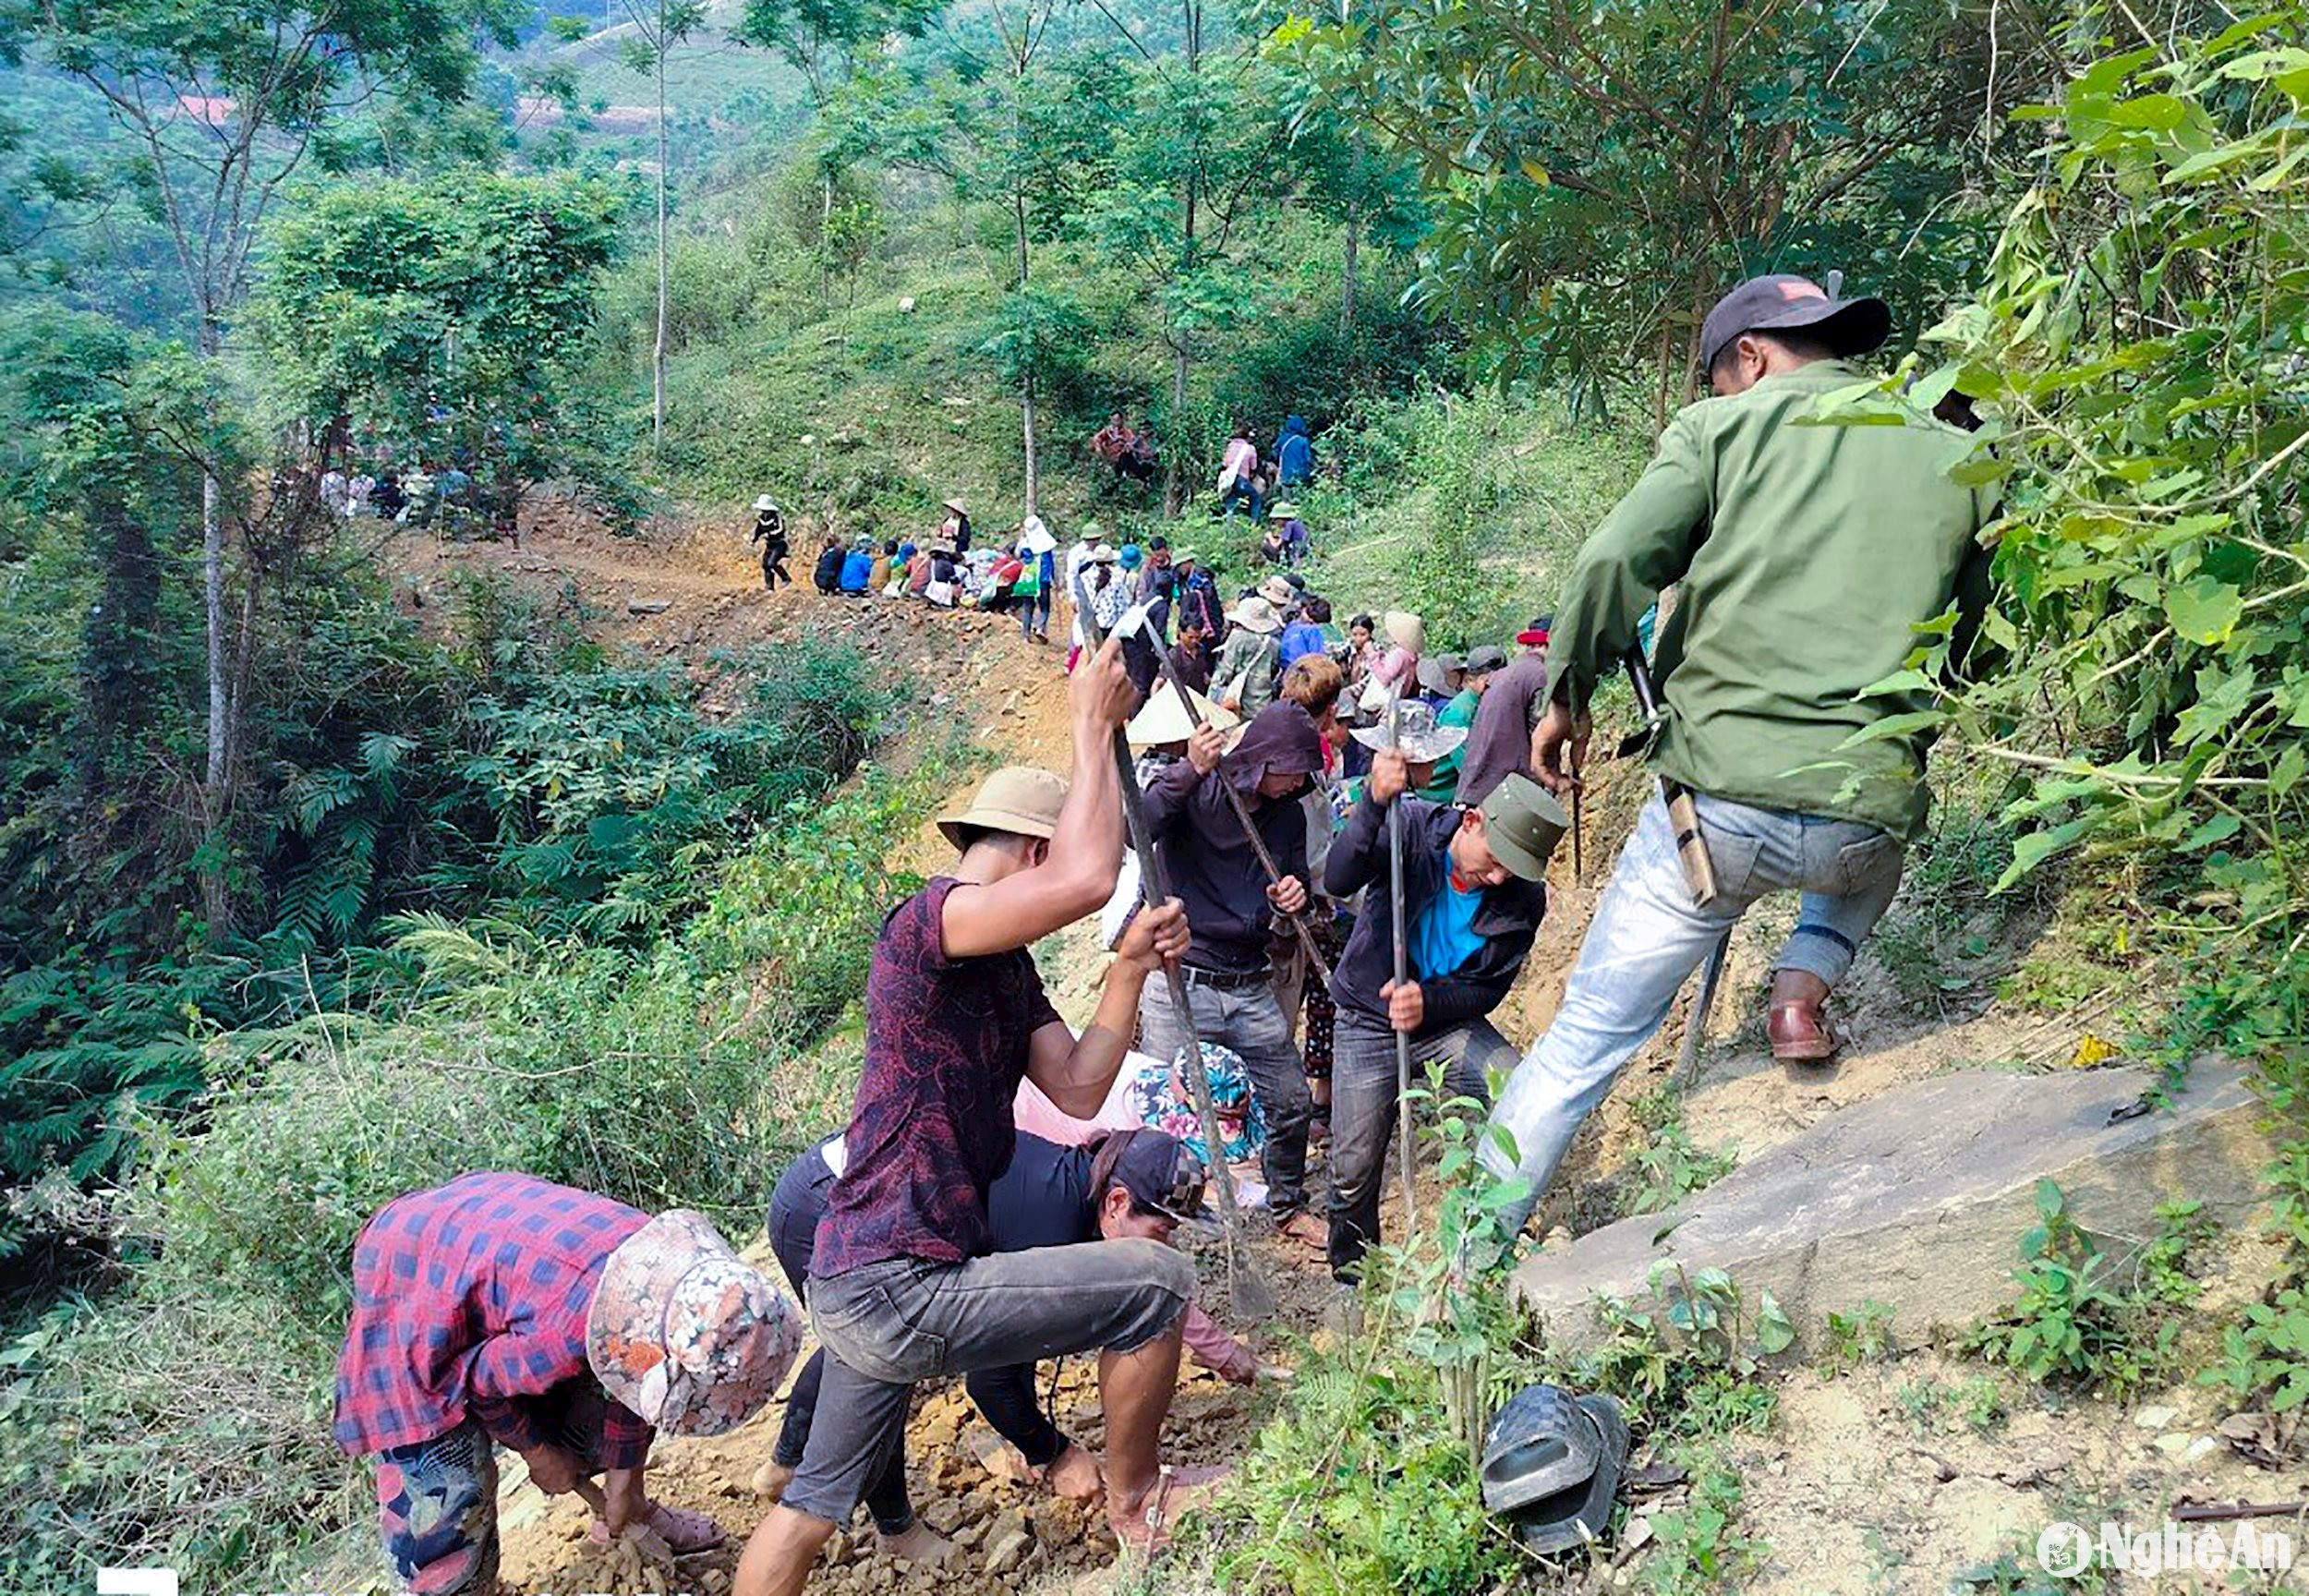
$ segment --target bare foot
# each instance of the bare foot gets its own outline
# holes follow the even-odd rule
[[[1171,1528],[1180,1515],[1203,1504],[1227,1471],[1207,1468],[1176,1469],[1165,1466],[1154,1482],[1136,1498],[1113,1497],[1109,1505],[1109,1526],[1127,1554],[1150,1557],[1171,1544]]]
[[[974,1437],[971,1448],[973,1454],[988,1473],[995,1477],[1016,1484],[1034,1485],[1040,1483],[1046,1472],[1031,1467],[1016,1449],[991,1433],[981,1433]]]
[[[933,1568],[943,1566],[957,1551],[954,1542],[918,1521],[901,1535],[893,1536],[877,1533],[877,1549],[884,1554],[925,1567]]]
[[[1045,1471],[1046,1481],[1055,1495],[1070,1499],[1086,1501],[1094,1499],[1103,1490],[1103,1480],[1097,1464],[1082,1447],[1070,1444]]]
[[[662,1537],[675,1554],[683,1555],[720,1546],[727,1540],[726,1533],[716,1520],[705,1513],[653,1503],[647,1519],[648,1526]]]
[[[756,1494],[771,1503],[780,1502],[784,1491],[795,1476],[796,1469],[772,1460],[764,1464],[756,1473],[751,1481],[751,1488]]]

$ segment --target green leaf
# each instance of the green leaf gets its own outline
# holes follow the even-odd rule
[[[1945,711],[1920,709],[1884,717],[1847,737],[1839,748],[1852,748],[1862,744],[1909,736],[1918,732],[1939,727],[1950,719]]]
[[[2051,857],[2065,849],[2085,833],[2091,824],[2090,819],[2079,817],[2063,823],[2045,831],[2026,834],[2015,840],[2013,861],[1996,882],[1992,890],[2001,892]]]
[[[2206,575],[2197,575],[2167,590],[2163,609],[2177,635],[2210,647],[2227,642],[2243,613],[2243,599],[2237,587]]]

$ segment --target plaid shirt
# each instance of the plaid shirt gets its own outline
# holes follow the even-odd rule
[[[604,1198],[516,1173],[477,1173],[389,1203],[365,1227],[354,1252],[355,1306],[338,1371],[334,1438],[348,1453],[373,1453],[433,1439],[473,1419],[502,1445],[523,1451],[550,1440],[534,1400],[572,1381],[593,1379],[586,1352],[586,1324],[604,1264],[614,1248],[647,1223],[647,1215]],[[637,1468],[647,1457],[652,1429],[623,1406],[609,1402],[597,1462],[602,1468]]]

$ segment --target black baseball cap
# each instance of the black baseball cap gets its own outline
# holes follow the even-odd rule
[[[1703,325],[1699,356],[1701,376],[1711,371],[1719,354],[1743,332],[1803,330],[1827,343],[1840,357],[1861,354],[1878,348],[1890,333],[1892,318],[1887,303],[1874,296],[1841,298],[1841,273],[1831,273],[1827,289],[1801,275],[1778,273],[1750,278],[1724,295],[1709,313]]]
[[[1130,1193],[1134,1204],[1143,1212],[1190,1224],[1203,1217],[1207,1173],[1201,1160],[1179,1140],[1158,1130],[1138,1129],[1115,1133],[1121,1144],[1113,1156],[1112,1178]]]

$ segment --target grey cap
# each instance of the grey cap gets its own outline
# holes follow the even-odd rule
[[[1508,662],[1505,651],[1494,646],[1483,645],[1471,649],[1467,658],[1466,669],[1469,673],[1481,674],[1498,670]]]
[[[1750,278],[1722,296],[1703,323],[1699,355],[1700,374],[1707,375],[1723,349],[1744,332],[1805,330],[1828,343],[1841,357],[1868,352],[1881,345],[1890,332],[1892,318],[1887,303],[1874,296],[1840,298],[1841,273],[1831,273],[1830,289],[1799,275],[1781,273]]]
[[[1479,807],[1486,825],[1485,838],[1494,856],[1514,875],[1527,881],[1543,881],[1548,859],[1569,826],[1569,818],[1555,799],[1529,776],[1515,771],[1506,776]]]

